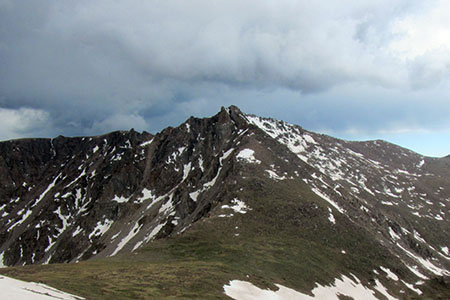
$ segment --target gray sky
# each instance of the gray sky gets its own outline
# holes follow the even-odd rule
[[[221,1],[207,0],[173,1],[114,0],[28,1],[0,0],[0,139],[64,135],[94,135],[114,130],[132,128],[154,132],[180,123],[191,115],[203,117],[214,114],[223,106],[235,104],[245,112],[282,119],[310,129],[349,139],[383,138],[427,155],[438,156],[450,154],[450,2],[442,0],[413,1],[399,0],[255,1]]]

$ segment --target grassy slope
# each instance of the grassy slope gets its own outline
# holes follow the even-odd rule
[[[217,214],[230,212],[220,209],[213,211],[209,217],[198,222],[183,234],[169,239],[155,241],[136,253],[74,264],[64,264],[18,267],[0,270],[4,274],[26,280],[39,281],[90,299],[147,299],[194,298],[209,299],[226,298],[223,292],[223,285],[234,279],[251,281],[259,286],[274,288],[273,283],[278,283],[305,292],[310,291],[316,282],[328,284],[341,274],[353,273],[366,284],[373,284],[373,268],[382,265],[406,276],[410,276],[399,262],[380,246],[366,233],[357,229],[347,218],[334,211],[337,224],[333,225],[329,222],[326,202],[319,199],[307,189],[303,182],[290,180],[276,183],[270,180],[255,182],[256,178],[244,182],[244,190],[237,195],[253,209],[244,215],[238,214],[228,218],[218,218]],[[442,284],[434,282],[442,297],[448,290],[442,289]],[[407,297],[414,296],[403,286]],[[386,287],[391,286],[380,276]],[[345,250],[348,254],[342,254],[340,250]],[[437,298],[440,294],[429,294]]]

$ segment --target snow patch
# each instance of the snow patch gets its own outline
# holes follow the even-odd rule
[[[417,270],[419,268],[416,266],[410,266],[406,264],[405,264],[408,269],[415,275],[420,278],[424,280],[428,280],[429,278],[424,275]]]
[[[30,300],[43,300],[47,299],[49,300],[53,299],[70,300],[80,300],[84,298],[60,291],[56,289],[41,283],[27,282],[10,278],[2,275],[0,278],[0,284],[1,298],[11,300],[21,300],[25,299]]]
[[[317,195],[326,201],[334,207],[341,213],[343,214],[345,211],[340,207],[332,200],[326,195],[316,188],[315,187],[311,187],[311,190]]]
[[[73,233],[72,232],[72,237],[74,237],[83,231],[82,230],[82,229],[79,225]]]
[[[172,192],[169,197],[167,201],[161,205],[160,209],[159,210],[159,214],[164,214],[172,212],[172,211],[174,207],[172,201],[174,193]],[[173,213],[175,213],[174,211]]]
[[[146,242],[147,242],[154,238],[159,232],[166,224],[167,223],[161,223],[163,224],[159,224],[153,228],[153,229],[147,237],[146,235]]]
[[[61,206],[60,206],[53,212],[55,213],[59,216],[58,217],[62,222],[62,228],[58,229],[59,235],[58,233],[58,237],[62,232],[66,231],[65,230],[69,225],[68,219],[69,221],[69,216],[65,216],[61,211]]]
[[[58,176],[56,176],[52,183],[50,183],[48,187],[46,189],[40,196],[36,202],[31,206],[34,207],[47,195],[47,193],[55,186],[56,182],[60,176],[59,174]]]
[[[354,276],[354,280],[351,279],[343,275],[342,278],[337,278],[333,285],[325,286],[318,284],[316,286],[311,292],[312,296],[302,293],[278,284],[274,284],[278,287],[278,291],[274,291],[267,289],[261,289],[249,282],[237,280],[230,281],[228,285],[224,285],[225,294],[230,297],[237,300],[254,300],[259,299],[264,300],[266,299],[289,300],[334,299],[338,299],[339,294],[358,299],[376,300],[375,292],[363,286],[359,280]],[[376,281],[377,284],[375,288],[389,299],[396,299],[388,294],[383,285],[378,281]]]
[[[331,208],[328,208],[329,212],[329,216],[328,219],[331,223],[336,224],[336,223],[333,213],[332,215],[332,211]]]
[[[137,234],[142,227],[144,225],[140,225],[137,223],[135,223],[134,227],[133,227],[127,235],[127,236],[122,239],[117,246],[117,247],[110,256],[114,256],[115,255]]]
[[[213,186],[214,186],[219,176],[223,166],[222,162],[232,153],[234,149],[232,148],[224,153],[219,159],[219,165],[220,165],[215,177],[209,182],[205,183],[202,188],[201,191],[202,192],[207,190]]]
[[[361,204],[360,209],[367,213],[371,212],[369,210],[369,209],[362,205]]]
[[[142,193],[142,196],[135,199],[135,202],[138,203],[142,203],[146,200],[151,199],[153,200],[155,196],[152,193],[152,191],[146,188],[144,188],[141,193]]]
[[[422,293],[422,291],[421,290],[414,287],[413,285],[406,282],[402,280],[402,283],[410,289],[415,292],[419,295],[423,294]]]
[[[287,178],[284,176],[280,176],[275,172],[272,170],[265,170],[268,174],[271,179],[277,180],[279,181],[284,180]]]
[[[145,236],[144,240],[140,241],[137,243],[135,245],[132,250],[133,253],[136,249],[138,249],[142,244],[146,244],[147,243],[157,235],[161,229],[165,226],[167,222],[164,222],[164,223],[156,225],[150,233]]]
[[[118,203],[123,203],[128,202],[129,198],[126,198],[122,196],[118,197],[120,196],[115,195],[113,199],[110,201],[114,201]]]
[[[203,160],[204,159],[200,156],[198,160],[198,164],[200,169],[201,169],[202,173],[204,172]]]
[[[149,145],[153,142],[153,139],[149,139],[151,140],[144,142],[140,144],[140,147],[145,147]]]
[[[255,158],[254,155],[254,150],[246,148],[246,149],[241,150],[237,156],[235,157],[238,159],[240,159],[250,163],[260,164],[261,162],[261,161]]]
[[[199,195],[201,191],[199,190],[189,193],[190,198],[195,202],[196,202]]]
[[[413,234],[415,239],[425,244],[427,244],[427,242],[421,237],[420,233],[415,230],[414,230]]]
[[[189,164],[184,165],[183,172],[183,177],[182,182],[184,182],[188,176],[191,170],[191,162],[187,163]]]
[[[395,300],[398,299],[390,295],[385,287],[380,283],[378,279],[375,279],[376,286],[373,288],[375,289],[383,295],[389,300]]]
[[[8,227],[7,232],[9,232],[15,227],[21,224],[32,214],[32,210],[31,209],[29,210],[22,216],[20,217],[22,218],[15,223],[9,228]]]
[[[389,234],[391,237],[391,239],[395,240],[399,240],[400,238],[401,237],[397,234],[395,232],[390,226],[389,229]]]
[[[235,198],[231,200],[231,203],[234,205],[222,205],[221,208],[224,209],[232,209],[234,212],[243,214],[247,213],[248,210],[251,210],[243,201],[239,200],[236,198]]]
[[[106,232],[107,232],[113,223],[113,221],[108,219],[105,219],[104,222],[99,221],[93,231],[90,233],[89,238],[90,239],[94,236],[96,237],[101,236]]]
[[[0,268],[2,268],[6,267],[4,264],[4,252],[3,252],[1,253],[0,254]]]
[[[84,169],[78,177],[73,180],[68,184],[67,183],[66,187],[69,187],[74,183],[79,180],[82,176],[86,175],[86,170]],[[80,169],[82,166],[79,167],[79,168]]]
[[[436,275],[441,276],[450,276],[450,272],[446,270],[440,268],[432,264],[430,261],[423,258],[409,251],[397,243],[396,245],[408,255],[419,263],[426,269]]]
[[[422,159],[416,166],[419,168],[421,168],[425,163],[426,162]]]
[[[176,162],[177,157],[181,155],[186,149],[186,148],[187,147],[183,146],[177,149],[177,150],[167,157],[167,164],[170,164]]]
[[[310,135],[304,134],[303,137],[307,143],[314,144],[318,144]]]
[[[397,275],[392,272],[389,268],[385,268],[382,266],[380,266],[380,269],[384,271],[387,275],[387,278],[391,279],[395,281],[398,281],[399,279]]]
[[[391,197],[396,198],[401,198],[400,196],[393,194],[393,193],[390,188],[386,187],[384,189],[385,194]]]
[[[222,156],[219,160],[220,164],[222,165],[223,160],[227,159],[229,156],[234,150],[234,148],[230,148],[232,149],[227,150]]]
[[[443,221],[444,219],[439,215],[435,215],[434,217],[436,220]]]
[[[115,239],[120,235],[121,231],[117,232],[119,233],[114,234],[111,238],[111,240],[114,240]]]

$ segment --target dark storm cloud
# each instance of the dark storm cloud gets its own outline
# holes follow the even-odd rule
[[[427,5],[402,0],[388,1],[283,1],[122,1],[103,0],[91,1],[0,1],[0,113],[4,116],[0,139],[30,134],[57,135],[93,134],[115,129],[134,128],[154,131],[181,121],[190,114],[205,115],[215,112],[220,105],[237,104],[252,110],[258,106],[258,95],[270,95],[269,102],[278,107],[284,106],[277,103],[287,90],[296,101],[289,101],[289,111],[301,110],[302,106],[309,107],[311,114],[316,110],[319,120],[332,113],[337,101],[346,100],[332,94],[334,87],[350,84],[386,89],[428,88],[445,79],[450,58],[437,52],[422,54],[406,62],[398,57],[411,41],[403,38],[401,44],[391,44],[397,39],[408,35],[406,17],[415,16]],[[350,124],[330,117],[329,127],[340,123],[343,129],[364,127],[364,121],[357,118]],[[380,102],[383,108],[388,108],[390,100]],[[385,121],[381,115],[375,129]],[[369,101],[361,94],[360,101]],[[356,105],[364,113],[363,105]],[[398,20],[406,21],[397,26]],[[321,95],[320,101],[313,95]]]

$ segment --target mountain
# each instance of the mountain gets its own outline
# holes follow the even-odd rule
[[[41,281],[89,299],[123,298],[142,299],[175,297],[182,298],[245,298],[242,292],[260,288],[257,292],[270,293],[266,288],[303,297],[319,296],[323,293],[347,295],[354,298],[405,299],[416,298],[449,299],[450,227],[448,220],[450,196],[450,159],[424,157],[411,151],[383,141],[350,142],[315,133],[285,122],[242,113],[236,106],[230,106],[211,118],[191,118],[176,128],[170,127],[155,135],[130,130],[93,137],[12,140],[0,143],[0,264],[7,266],[0,273],[26,280]]]

